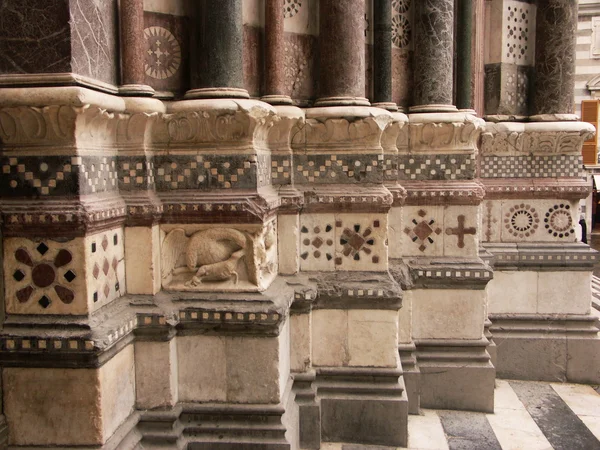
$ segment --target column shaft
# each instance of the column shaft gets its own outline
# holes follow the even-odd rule
[[[242,0],[201,0],[196,3],[194,14],[194,23],[192,34],[191,57],[192,63],[191,90],[186,93],[186,98],[200,98],[235,97],[248,98],[248,92],[244,89],[243,76],[243,35],[242,12]]]
[[[414,106],[410,111],[443,111],[456,109],[452,104],[453,78],[453,39],[454,17],[454,0],[420,0],[415,3],[415,33],[414,40],[415,44],[414,63]]]
[[[574,100],[575,50],[578,13],[577,0],[539,0],[537,10],[535,73],[534,115],[545,114],[564,114],[573,112]]]
[[[283,61],[285,48],[284,41],[284,16],[281,0],[265,0],[265,94],[262,99],[272,104],[291,104],[291,100],[289,96],[285,95],[285,85],[284,66]]]
[[[374,90],[373,105],[391,110],[397,110],[397,106],[392,101],[392,21],[391,0],[374,0],[374,42],[373,55],[374,65],[373,69],[374,77]]]
[[[457,23],[457,45],[458,49],[456,66],[457,70],[457,79],[456,106],[460,109],[473,109],[472,98],[472,59],[471,57],[473,28],[472,24],[473,16],[472,0],[457,0],[457,10],[458,14]]]
[[[364,0],[320,0],[320,98],[316,101],[316,106],[345,105],[370,105],[365,96],[365,67]]]
[[[144,70],[144,33],[143,0],[121,0],[120,4],[121,70],[121,84],[120,93],[126,95],[151,95],[155,92],[152,88],[144,84],[145,75]]]

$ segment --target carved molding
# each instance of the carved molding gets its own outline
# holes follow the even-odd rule
[[[482,134],[481,143],[481,153],[485,155],[541,155],[564,154],[580,154],[583,143],[594,136],[595,130],[591,124],[580,122],[554,122],[532,123],[492,123],[488,122],[485,126],[485,130]]]
[[[411,152],[434,153],[474,153],[477,148],[477,141],[485,123],[484,121],[470,114],[460,113],[429,113],[427,114],[413,114],[409,115],[410,123],[410,145],[406,147]]]

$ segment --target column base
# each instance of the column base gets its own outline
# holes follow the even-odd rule
[[[373,107],[380,108],[387,110],[391,112],[397,112],[399,109],[395,102],[377,102],[375,103],[371,103],[372,108]]]
[[[216,88],[212,87],[210,88],[203,88],[193,89],[186,92],[184,99],[200,99],[223,98],[241,98],[248,99],[249,97],[247,90],[239,88]]]
[[[362,97],[324,97],[316,100],[314,107],[337,106],[371,106],[370,102],[366,98]]]
[[[409,404],[409,414],[413,414],[418,415],[420,412],[420,378],[421,374],[417,365],[415,350],[416,351],[415,343],[409,344],[401,344],[398,346],[399,354],[402,366],[404,381]]]
[[[151,87],[147,85],[141,84],[126,84],[128,85],[123,85],[119,87],[119,95],[126,96],[151,97],[155,94],[155,90]]]
[[[421,374],[421,394],[420,398],[421,406],[426,408],[477,411],[492,413],[494,409],[494,394],[496,370],[490,361],[490,357],[487,351],[488,342],[485,338],[477,341],[467,340],[423,340],[416,342],[418,366]]]
[[[439,104],[433,104],[429,105],[421,105],[413,106],[409,107],[409,113],[424,113],[445,112],[456,112],[458,111],[457,107],[453,105]]]
[[[600,339],[595,325],[597,318],[592,315],[556,315],[552,316],[512,315],[491,315],[492,325],[490,330],[497,345],[497,369],[499,377],[525,380],[569,382],[593,384],[600,384]]]
[[[293,104],[291,97],[290,97],[286,95],[268,95],[261,97],[261,101],[263,101],[272,105],[289,105]]]
[[[351,368],[320,368],[317,373],[317,394],[321,404],[321,416],[322,438],[324,442],[347,442],[398,447],[406,447],[408,434],[408,402],[400,369]]]

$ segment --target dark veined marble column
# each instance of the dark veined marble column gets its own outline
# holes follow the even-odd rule
[[[473,0],[457,0],[457,45],[456,76],[457,80],[456,85],[456,105],[458,109],[472,109],[472,59],[471,54],[472,48],[473,26]]]
[[[121,95],[144,96],[153,95],[154,91],[151,87],[144,84],[145,75],[144,70],[144,33],[143,0],[120,0],[120,9],[119,14],[120,18],[121,56],[121,86],[119,90]]]
[[[374,41],[373,56],[374,92],[372,105],[394,111],[398,110],[397,106],[392,100],[392,19],[391,0],[374,0]]]
[[[318,106],[358,105],[369,106],[369,102],[365,97],[365,71],[364,0],[320,0],[320,34],[319,38],[320,50],[320,96],[314,105]]]
[[[419,0],[414,3],[415,12],[414,21],[415,28],[414,41],[414,106],[409,109],[412,112],[456,111],[456,107],[452,105],[453,93],[453,40],[454,18],[454,0]]]
[[[186,93],[185,98],[249,98],[248,92],[244,89],[243,76],[243,41],[242,0],[199,0],[194,3],[194,22],[192,26],[191,65],[192,69],[191,78],[191,89]]]
[[[262,98],[262,100],[272,104],[292,104],[291,98],[285,94],[285,85],[284,66],[283,62],[284,56],[284,14],[281,0],[265,0],[265,94]]]
[[[536,30],[534,108],[533,115],[548,114],[568,114],[573,112],[574,98],[575,54],[576,34],[578,15],[578,0],[539,0],[537,8]]]

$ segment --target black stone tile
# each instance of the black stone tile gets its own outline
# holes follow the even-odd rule
[[[502,449],[484,413],[478,413],[459,411],[440,411],[438,414],[441,420],[442,425],[447,438],[450,450],[502,450]]]
[[[510,384],[516,394],[547,439],[555,450],[600,450],[600,442],[573,411],[569,407],[549,384],[545,383],[511,381]]]

